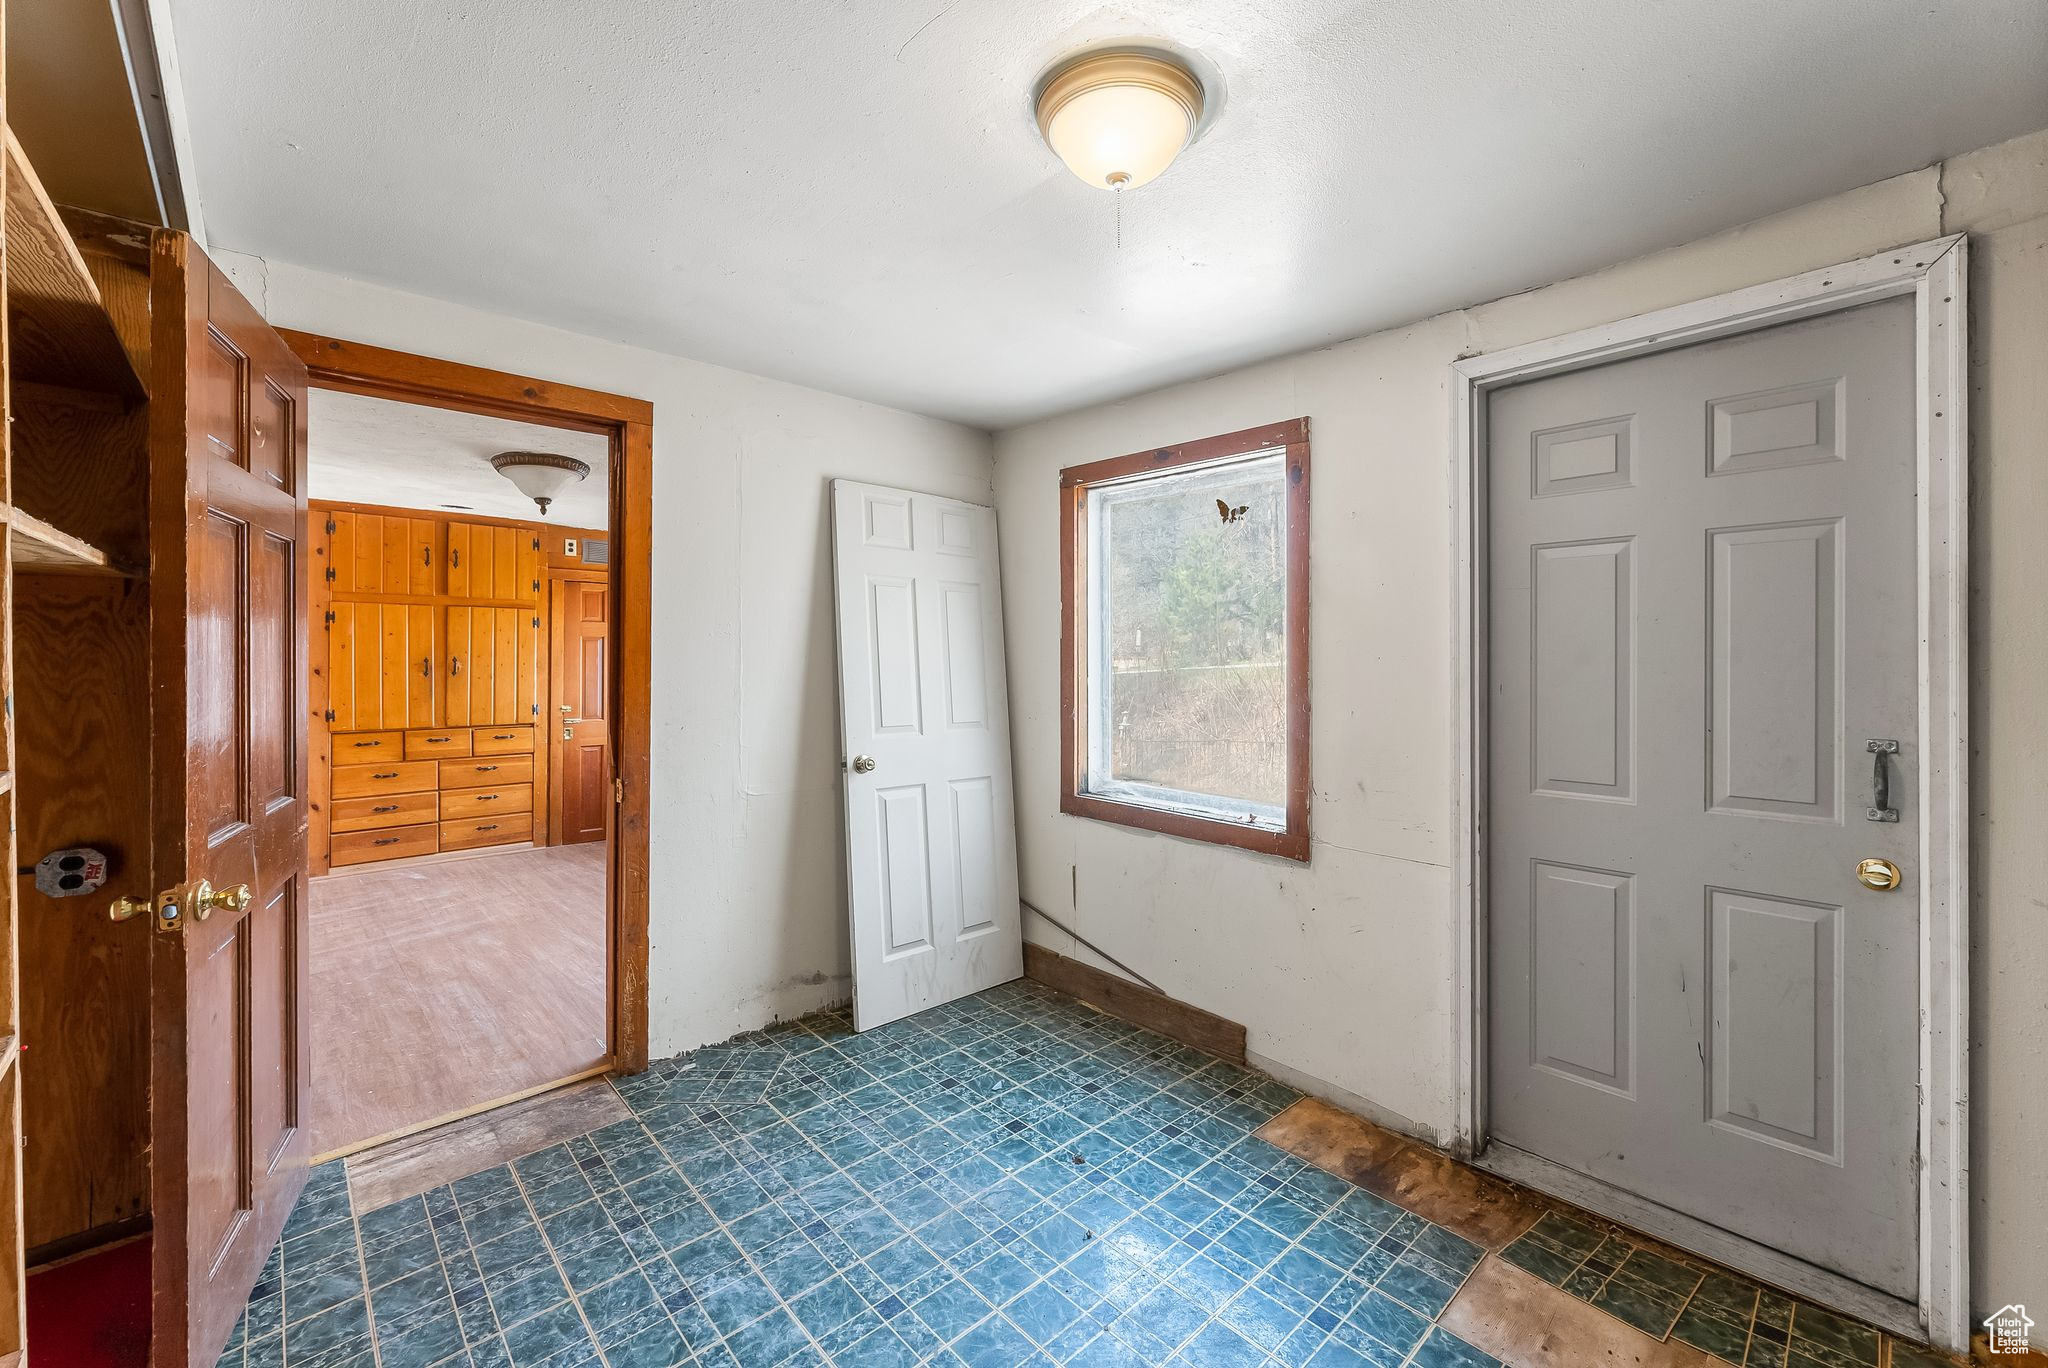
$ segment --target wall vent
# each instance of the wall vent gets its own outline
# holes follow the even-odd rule
[[[583,541],[581,548],[581,563],[593,565],[609,565],[609,540],[590,538]]]

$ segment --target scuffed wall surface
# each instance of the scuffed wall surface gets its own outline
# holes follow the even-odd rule
[[[1802,207],[1675,250],[1415,325],[1011,430],[997,436],[997,504],[1002,523],[1023,893],[1181,998],[1247,1024],[1251,1052],[1297,1082],[1416,1133],[1441,1141],[1453,1125],[1453,932],[1449,846],[1452,764],[1448,365],[1459,356],[1521,344],[1962,230],[1974,235],[1975,694],[1974,1302],[2048,1304],[2048,1264],[2038,1254],[2048,1215],[2048,1178],[2039,1137],[2048,1131],[2048,913],[2032,854],[2048,821],[2048,784],[2031,758],[2048,749],[2048,614],[2040,608],[2048,571],[2048,227],[2048,132]],[[1313,420],[1314,513],[1312,518],[1314,859],[1309,868],[1058,814],[1057,475],[1061,466],[1301,415]],[[1034,917],[1026,934],[1064,954],[1093,957]]]

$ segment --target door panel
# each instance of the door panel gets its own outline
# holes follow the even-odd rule
[[[1903,1298],[1916,1295],[1918,910],[1913,874],[1893,893],[1864,889],[1854,871],[1867,855],[1914,867],[1921,819],[1907,800],[1918,760],[1913,305],[1904,300],[1499,389],[1489,397],[1489,1129],[1491,1137]],[[1898,822],[1869,821],[1872,737],[1900,743],[1889,776]]]
[[[152,245],[152,709],[158,870],[180,881],[159,897],[150,964],[153,1346],[155,1368],[206,1368],[215,1361],[304,1182],[307,1162],[305,993],[306,659],[305,371],[279,339],[184,234],[158,231]],[[359,655],[380,654],[381,625],[351,638]],[[352,698],[355,711],[386,706],[375,689]],[[210,904],[198,897],[198,880],[227,895]]]
[[[329,649],[329,706],[335,715],[330,727],[334,732],[436,726],[444,682],[440,667],[439,610],[427,606],[373,602],[334,602],[330,608],[335,620],[327,625]]]
[[[532,725],[538,718],[541,685],[538,616],[532,609],[451,606],[446,610],[449,683],[445,721],[450,726]]]
[[[834,484],[835,559],[856,1026],[864,1030],[1015,978],[1022,968],[1000,592],[992,511],[930,496],[839,481]]]
[[[554,693],[549,715],[552,754],[550,810],[555,844],[568,844],[604,840],[612,807],[609,711],[609,585],[599,582],[556,580],[551,595],[551,676]]]

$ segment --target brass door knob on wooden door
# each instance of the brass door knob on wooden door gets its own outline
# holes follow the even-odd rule
[[[213,910],[218,910],[239,913],[245,910],[252,900],[252,893],[248,885],[244,884],[217,890],[204,878],[192,885],[185,901],[192,908],[194,917],[198,920],[205,921]]]
[[[1872,857],[1860,861],[1855,871],[1860,883],[1875,891],[1892,891],[1900,885],[1902,877],[1899,867],[1890,860]]]

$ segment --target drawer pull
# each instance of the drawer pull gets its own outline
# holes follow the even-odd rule
[[[371,740],[362,740],[352,743],[355,748],[365,748],[381,746],[382,741],[377,739]]]
[[[478,765],[474,767],[477,772],[493,772],[501,767],[493,763],[492,765]]]
[[[500,734],[493,734],[491,739],[500,740],[516,739],[516,733],[504,733]]]
[[[388,838],[380,838],[373,841],[373,846],[384,846],[399,843],[402,838],[398,837],[392,837]]]
[[[478,795],[475,800],[481,802],[496,801],[500,795],[494,794],[485,794],[483,795]]]
[[[430,744],[437,744],[446,743],[452,741],[452,736],[431,736],[424,739]]]
[[[375,806],[371,809],[372,813],[386,813],[398,811],[401,805],[396,804]]]
[[[492,823],[488,824],[481,824],[477,825],[476,830],[481,831],[488,831],[498,829],[498,823]]]
[[[399,772],[373,772],[372,779],[381,780],[393,779],[399,777]]]

